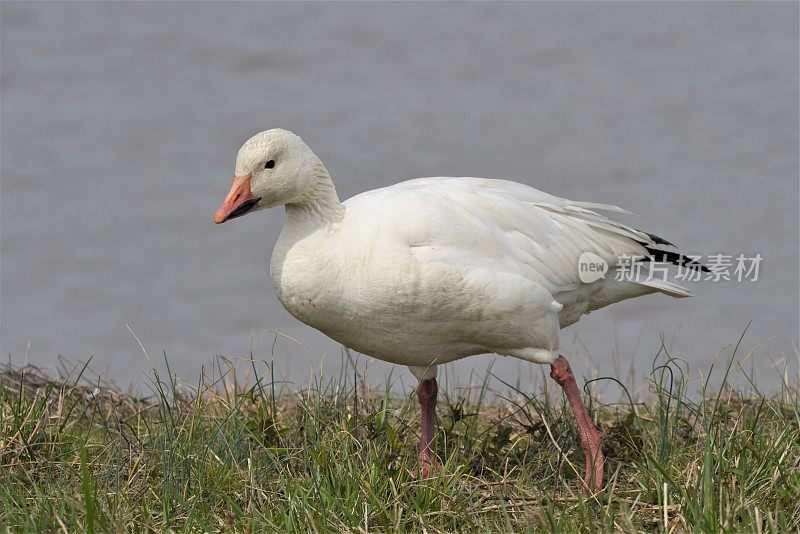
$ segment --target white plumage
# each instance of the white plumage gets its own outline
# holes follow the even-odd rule
[[[582,314],[618,301],[658,290],[642,283],[617,281],[614,270],[621,256],[650,255],[641,243],[656,245],[648,235],[605,218],[587,207],[620,211],[617,207],[568,201],[515,182],[477,178],[442,178],[419,178],[362,194],[343,202],[343,218],[329,221],[316,209],[304,209],[289,205],[287,220],[272,256],[270,273],[278,297],[291,314],[354,350],[391,362],[422,368],[480,353],[510,355],[537,363],[550,363],[557,357],[559,330],[577,321]],[[578,272],[579,258],[587,250],[601,257],[610,267],[607,277],[590,284],[581,283]],[[681,288],[665,286],[660,291],[677,296],[687,295]]]
[[[558,359],[559,331],[586,313],[619,301],[657,291],[678,297],[690,294],[675,284],[659,280],[617,281],[620,257],[649,256],[661,239],[606,218],[595,210],[625,212],[618,207],[563,199],[515,182],[480,178],[421,178],[366,192],[340,203],[326,168],[298,136],[283,130],[269,130],[249,139],[238,153],[233,190],[214,219],[220,222],[248,211],[286,204],[287,217],[271,258],[270,275],[280,301],[292,315],[354,350],[384,360],[408,366],[421,381],[435,377],[436,365],[479,353],[496,353],[547,365]],[[589,251],[610,266],[604,278],[583,284],[578,273],[580,256]]]

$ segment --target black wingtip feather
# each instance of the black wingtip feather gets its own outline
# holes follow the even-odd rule
[[[650,247],[644,247],[650,255],[650,260],[670,263],[692,269],[699,270],[702,272],[711,272],[706,266],[691,258],[675,252],[661,250]]]
[[[665,245],[673,247],[677,247],[674,244],[654,234],[643,232],[653,240],[655,244],[660,245]]]

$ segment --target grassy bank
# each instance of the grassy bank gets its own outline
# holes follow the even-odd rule
[[[797,385],[785,385],[777,396],[740,395],[725,389],[714,395],[700,385],[703,400],[693,400],[681,361],[662,358],[650,376],[648,401],[590,407],[605,434],[608,486],[594,497],[578,492],[578,471],[584,463],[569,413],[561,397],[506,388],[489,403],[485,387],[445,391],[439,406],[437,448],[444,466],[429,479],[417,480],[416,448],[419,416],[415,397],[365,389],[342,377],[295,393],[280,393],[268,373],[262,377],[254,365],[245,385],[231,371],[192,390],[153,373],[150,398],[141,398],[81,382],[79,368],[72,377],[45,376],[33,368],[3,369],[0,386],[0,522],[11,531],[227,530],[258,531],[448,531],[481,529],[526,531],[727,531],[786,532],[800,529],[800,408]]]

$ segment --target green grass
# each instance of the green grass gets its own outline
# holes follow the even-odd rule
[[[625,531],[670,532],[701,531],[796,532],[800,527],[800,408],[797,385],[785,384],[777,395],[761,396],[751,383],[747,396],[724,387],[714,395],[707,384],[689,380],[684,363],[661,354],[648,379],[647,401],[604,405],[592,401],[591,412],[605,434],[608,486],[592,497],[578,491],[583,460],[568,409],[561,396],[505,386],[505,391],[488,391],[489,378],[476,388],[441,388],[436,449],[444,464],[430,479],[418,480],[416,452],[419,418],[415,396],[370,389],[343,376],[291,394],[274,382],[266,364],[253,365],[246,380],[219,362],[222,378],[188,388],[153,371],[150,399],[81,383],[79,368],[72,377],[49,377],[32,368],[5,368],[0,375],[0,522],[9,531],[293,531],[537,531],[570,532]],[[730,364],[716,372],[727,378],[736,369]]]

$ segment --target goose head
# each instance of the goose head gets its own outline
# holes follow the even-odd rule
[[[315,171],[322,163],[299,136],[289,131],[280,129],[272,129],[254,135],[242,145],[237,155],[232,187],[218,210],[214,213],[214,222],[218,224],[254,211],[281,205],[299,202],[314,188],[317,182]]]

